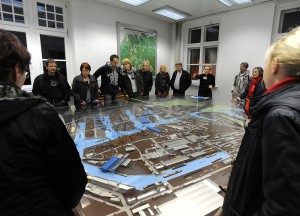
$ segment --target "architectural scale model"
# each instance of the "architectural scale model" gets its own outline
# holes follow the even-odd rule
[[[231,162],[237,153],[244,132],[243,123],[244,116],[242,109],[233,109],[225,106],[215,105],[203,100],[194,98],[182,99],[165,99],[161,101],[151,98],[147,101],[121,101],[110,106],[99,106],[92,109],[77,108],[72,116],[65,114],[66,126],[76,145],[89,179],[85,195],[77,209],[80,215],[92,216],[109,215],[121,216],[134,215],[165,215],[214,215],[222,205],[224,194],[219,187],[227,184],[231,168]]]

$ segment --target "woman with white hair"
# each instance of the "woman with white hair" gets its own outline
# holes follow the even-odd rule
[[[235,162],[233,166],[223,205],[223,216],[229,216],[278,215],[300,215],[300,147],[299,143],[300,137],[300,27],[297,27],[281,39],[275,42],[268,50],[266,56],[266,63],[264,73],[264,81],[268,90],[263,95],[257,103],[253,111],[251,120],[247,128],[243,139]]]
[[[236,102],[240,102],[241,100],[245,100],[245,102],[244,109],[247,115],[248,119],[250,119],[252,110],[256,103],[259,99],[258,97],[262,95],[266,90],[265,83],[264,85],[263,78],[263,72],[264,72],[263,68],[259,67],[254,67],[252,73],[252,77],[243,93],[237,98],[236,98],[231,101]]]

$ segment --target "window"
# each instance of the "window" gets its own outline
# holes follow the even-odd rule
[[[296,8],[292,9],[286,10],[281,11],[280,22],[279,29],[278,33],[286,33],[293,29],[294,28],[298,26],[300,26],[300,8]]]
[[[212,68],[211,73],[215,75],[216,75],[216,71],[217,55],[218,47],[204,47],[204,66],[208,64],[212,66]]]
[[[200,43],[201,39],[201,28],[198,28],[194,29],[190,29],[189,34],[189,44],[198,43]]]
[[[208,64],[212,66],[212,74],[216,75],[217,56],[218,50],[219,28],[219,24],[215,24],[211,25],[205,25],[194,28],[190,28],[188,32],[188,44],[186,45],[187,49],[186,54],[187,52],[187,68],[190,73],[192,78],[194,73],[198,74],[202,72],[204,68],[204,66]],[[200,31],[203,29],[205,31]]]
[[[0,0],[0,21],[10,22],[17,23],[25,24],[24,11],[23,4],[23,0]]]
[[[14,31],[9,31],[12,33],[15,35],[16,35],[23,45],[24,46],[27,48],[26,33],[22,32]],[[31,77],[29,72],[29,77],[25,80],[24,85],[31,85]],[[29,71],[30,73],[30,68]]]
[[[37,7],[38,24],[40,27],[44,27],[54,29],[64,29],[64,23],[63,8],[61,7],[56,6],[43,3],[39,2],[37,2]]]
[[[300,26],[300,1],[293,1],[295,2],[290,2],[279,4],[276,5],[276,7],[274,17],[274,22],[272,34],[272,40],[270,41],[274,42],[283,37],[288,32],[294,28],[298,26]]]
[[[57,71],[67,78],[66,62],[65,47],[65,42],[63,37],[59,37],[46,35],[40,35],[41,47],[42,53],[43,65],[46,65],[46,62],[48,58],[52,58],[56,60],[57,66]]]
[[[213,26],[213,25],[211,26],[206,26],[205,29],[205,42],[216,41],[218,41],[219,33],[219,25]]]

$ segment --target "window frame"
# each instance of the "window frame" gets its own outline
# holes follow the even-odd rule
[[[205,57],[205,48],[216,47],[217,49],[217,57],[219,52],[220,31],[221,27],[220,25],[220,21],[216,20],[215,22],[207,22],[192,25],[187,25],[183,27],[182,35],[182,44],[183,50],[182,54],[183,64],[185,68],[187,68],[188,72],[191,74],[192,82],[193,85],[199,85],[199,81],[197,79],[193,79],[192,76],[191,72],[189,70],[191,65],[192,66],[199,66],[199,72],[202,73],[203,69],[206,64],[204,63]],[[218,41],[213,41],[205,42],[206,31],[207,27],[211,27],[209,26],[219,26],[219,34]],[[201,27],[201,39],[200,43],[189,43],[190,41],[190,34],[191,30],[196,29],[200,29]],[[191,64],[190,61],[190,55],[189,50],[192,49],[198,49],[196,48],[200,49],[200,57],[199,55],[200,60],[199,64]],[[208,63],[215,69],[216,81],[217,79],[217,62],[215,63]],[[218,57],[217,60],[218,62]]]
[[[44,0],[33,0],[34,14],[34,24],[37,29],[44,30],[60,32],[67,32],[68,21],[67,19],[66,8],[67,3],[63,1],[62,2],[54,1],[48,2],[50,1]],[[63,11],[63,15],[62,13],[63,18],[63,22],[64,28],[62,29],[58,29],[57,27],[53,28],[40,26],[39,24],[39,20],[37,7],[37,3],[41,3],[46,5],[50,5],[56,7],[61,7]],[[56,22],[56,13],[53,13],[55,20],[55,24]],[[47,23],[48,20],[49,19],[45,19]],[[47,13],[47,11],[44,12]]]
[[[281,20],[281,15],[283,11],[296,9],[300,7],[300,2],[292,2],[288,3],[285,3],[276,5],[275,9],[274,20],[272,30],[271,44],[272,43],[281,38],[288,33],[277,33],[279,32],[282,19]]]
[[[29,27],[30,21],[29,15],[28,12],[28,5],[30,0],[22,0],[23,2],[23,9],[24,23],[20,23],[13,21],[15,22],[5,21],[3,18],[2,2],[0,0],[0,5],[1,17],[2,19],[0,20],[0,24],[11,26],[12,24],[12,26]],[[14,13],[10,13],[13,14],[14,17],[15,13]]]

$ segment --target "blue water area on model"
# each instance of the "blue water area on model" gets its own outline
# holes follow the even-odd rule
[[[96,166],[83,162],[84,167],[87,171],[89,175],[99,177],[105,179],[114,181],[133,186],[139,190],[148,185],[160,181],[164,182],[182,175],[195,171],[212,164],[212,161],[221,158],[220,160],[228,159],[231,156],[223,152],[219,152],[213,156],[209,158],[204,158],[198,159],[188,163],[184,166],[173,170],[174,169],[167,170],[162,174],[157,176],[155,175],[128,175],[127,177],[112,173],[108,172],[103,172]],[[136,133],[142,130],[147,130],[146,125],[142,124],[129,110],[125,110],[125,112],[133,123],[136,128],[130,131],[114,131],[112,124],[108,116],[103,116],[101,120],[102,120],[105,127],[105,132],[106,138],[101,138],[91,139],[85,140],[85,131],[86,123],[82,122],[78,123],[78,130],[75,137],[74,141],[76,144],[79,153],[82,158],[83,156],[83,152],[85,148],[91,147],[96,145],[100,145],[104,143],[117,138],[124,135],[128,135]],[[166,124],[171,123],[185,117],[172,118],[165,120],[154,114],[153,114],[160,122],[146,124],[149,127],[154,127],[162,124]],[[216,121],[216,119],[200,116],[197,115],[202,112],[196,112],[194,113],[190,113],[190,115],[195,117],[200,118],[211,121]],[[182,171],[174,175],[164,178],[163,176],[167,174],[175,172],[177,170],[182,170]],[[230,113],[231,115],[234,113]]]
[[[144,117],[140,117],[139,119],[142,124],[146,124],[151,123],[148,119],[149,118]]]
[[[230,157],[229,155],[223,152],[219,152],[213,156],[209,158],[202,158],[188,163],[184,166],[173,170],[174,169],[167,170],[162,174],[157,176],[153,175],[128,175],[127,177],[119,175],[112,173],[103,172],[96,166],[85,163],[83,163],[85,170],[87,170],[88,174],[89,175],[98,177],[116,182],[120,182],[120,183],[132,186],[139,190],[143,190],[143,186],[144,187],[155,182],[160,181],[164,182],[182,175],[195,171],[212,164],[212,160],[213,161],[222,157],[221,161]],[[162,177],[165,175],[174,172],[178,170],[182,170],[182,172],[170,176],[166,178]]]

